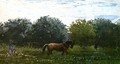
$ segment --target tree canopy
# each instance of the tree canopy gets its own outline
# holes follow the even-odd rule
[[[70,29],[72,39],[76,41],[78,43],[83,46],[92,45],[94,41],[95,35],[96,35],[94,31],[93,26],[89,20],[89,22],[84,19],[84,20],[79,19],[75,21],[70,25],[69,31]]]
[[[96,44],[102,47],[107,47],[112,48],[116,47],[117,44],[116,39],[118,39],[118,33],[116,32],[120,32],[118,30],[118,25],[115,24],[110,21],[111,20],[105,19],[95,19],[93,25],[94,23],[94,28],[96,31]]]
[[[69,28],[65,28],[68,27],[64,24],[57,18],[47,16],[43,16],[43,17],[38,18],[35,23],[32,23],[29,19],[23,18],[10,19],[6,22],[4,23],[0,23],[0,42],[9,42],[10,39],[14,40],[14,42],[18,45],[26,45],[30,44],[30,45],[39,47],[43,46],[43,44],[51,42],[56,42],[61,43],[71,39],[72,40],[81,46],[85,46],[94,45],[96,47],[104,47],[115,48],[119,48],[120,44],[120,25],[119,20],[114,23],[110,20],[108,19],[100,18],[92,20],[78,19],[72,22],[72,23]]]
[[[6,40],[9,41],[11,39],[18,43],[21,43],[22,44],[24,40],[27,35],[28,30],[29,31],[32,24],[30,21],[31,20],[25,19],[24,19],[20,18],[22,19],[18,18],[16,19],[9,19],[8,22],[5,22],[4,29]]]
[[[68,39],[67,28],[66,30],[66,25],[63,24],[59,19],[50,17],[48,16],[43,16],[45,17],[41,17],[38,19],[37,20],[35,24],[33,24],[32,31],[32,37],[34,38],[31,38],[35,41],[33,42],[37,42],[37,44],[43,45],[43,44],[51,42],[63,42],[67,40]]]

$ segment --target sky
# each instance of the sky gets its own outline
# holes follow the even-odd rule
[[[0,0],[0,22],[4,22],[8,20],[8,19],[23,18],[31,19],[32,22],[36,21],[36,20],[42,16],[46,16],[50,15],[48,16],[53,17],[60,19],[64,24],[69,25],[75,20],[78,19],[86,19],[88,20],[98,18],[104,18],[109,19],[113,21],[118,20],[116,19],[120,19],[120,0]]]

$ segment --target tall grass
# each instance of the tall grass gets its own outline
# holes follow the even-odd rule
[[[41,49],[40,48],[24,47],[16,47],[16,54],[15,52],[14,56],[10,56],[8,53],[8,47],[7,45],[4,45],[0,46],[0,64],[120,64],[119,54],[116,53],[116,55],[114,49],[110,49],[112,50],[110,51],[111,50],[107,51],[101,48],[96,51],[94,49],[92,46],[84,48],[81,47],[77,45],[73,47],[75,48],[71,49],[68,50],[69,54],[65,55],[61,55],[61,52],[59,52],[53,51],[53,54],[48,56],[47,53],[47,49],[44,54],[41,53]]]

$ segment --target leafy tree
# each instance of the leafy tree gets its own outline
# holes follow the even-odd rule
[[[26,36],[27,36],[27,33],[30,29],[32,25],[33,24],[29,21],[31,20],[26,19],[22,19],[21,17],[21,19],[19,18],[17,19],[9,19],[8,22],[5,22],[5,27],[4,25],[6,39],[8,41],[11,39],[18,43],[23,44]]]
[[[3,23],[0,23],[0,44],[4,39],[4,34],[3,27]]]
[[[116,38],[115,42],[116,40],[116,48],[119,48],[120,50],[120,24],[116,24],[115,32]]]
[[[120,25],[120,19],[118,19],[115,23],[118,25]]]
[[[106,47],[110,47],[111,48],[116,47],[116,40],[117,36],[116,38],[117,34],[116,30],[117,28],[116,29],[117,26],[109,20],[107,19],[97,18],[99,19],[95,19],[94,22],[94,27],[96,31],[96,43],[95,41],[96,45],[97,46]]]
[[[34,44],[38,44],[36,45],[41,46],[46,43],[53,42],[62,42],[66,40],[67,40],[68,36],[67,35],[67,29],[66,29],[64,24],[62,23],[61,22],[59,19],[54,18],[47,16],[43,16],[45,17],[42,17],[36,20],[38,21],[33,25],[32,30],[33,41],[37,43]]]
[[[70,25],[69,31],[70,29],[72,39],[76,41],[76,42],[82,46],[92,45],[94,42],[94,38],[96,34],[95,33],[93,28],[92,21],[88,21],[79,19],[75,21]]]

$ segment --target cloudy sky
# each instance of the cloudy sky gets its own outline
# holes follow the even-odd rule
[[[51,17],[55,17],[60,19],[64,24],[68,25],[73,21],[77,19],[86,19],[90,20],[88,19],[100,18],[104,18],[114,20],[116,20],[120,18],[120,0],[0,0],[0,22],[7,21],[10,17],[10,19],[19,18],[27,18],[32,20],[30,21],[35,21],[37,19],[42,16],[46,16],[49,15]]]

